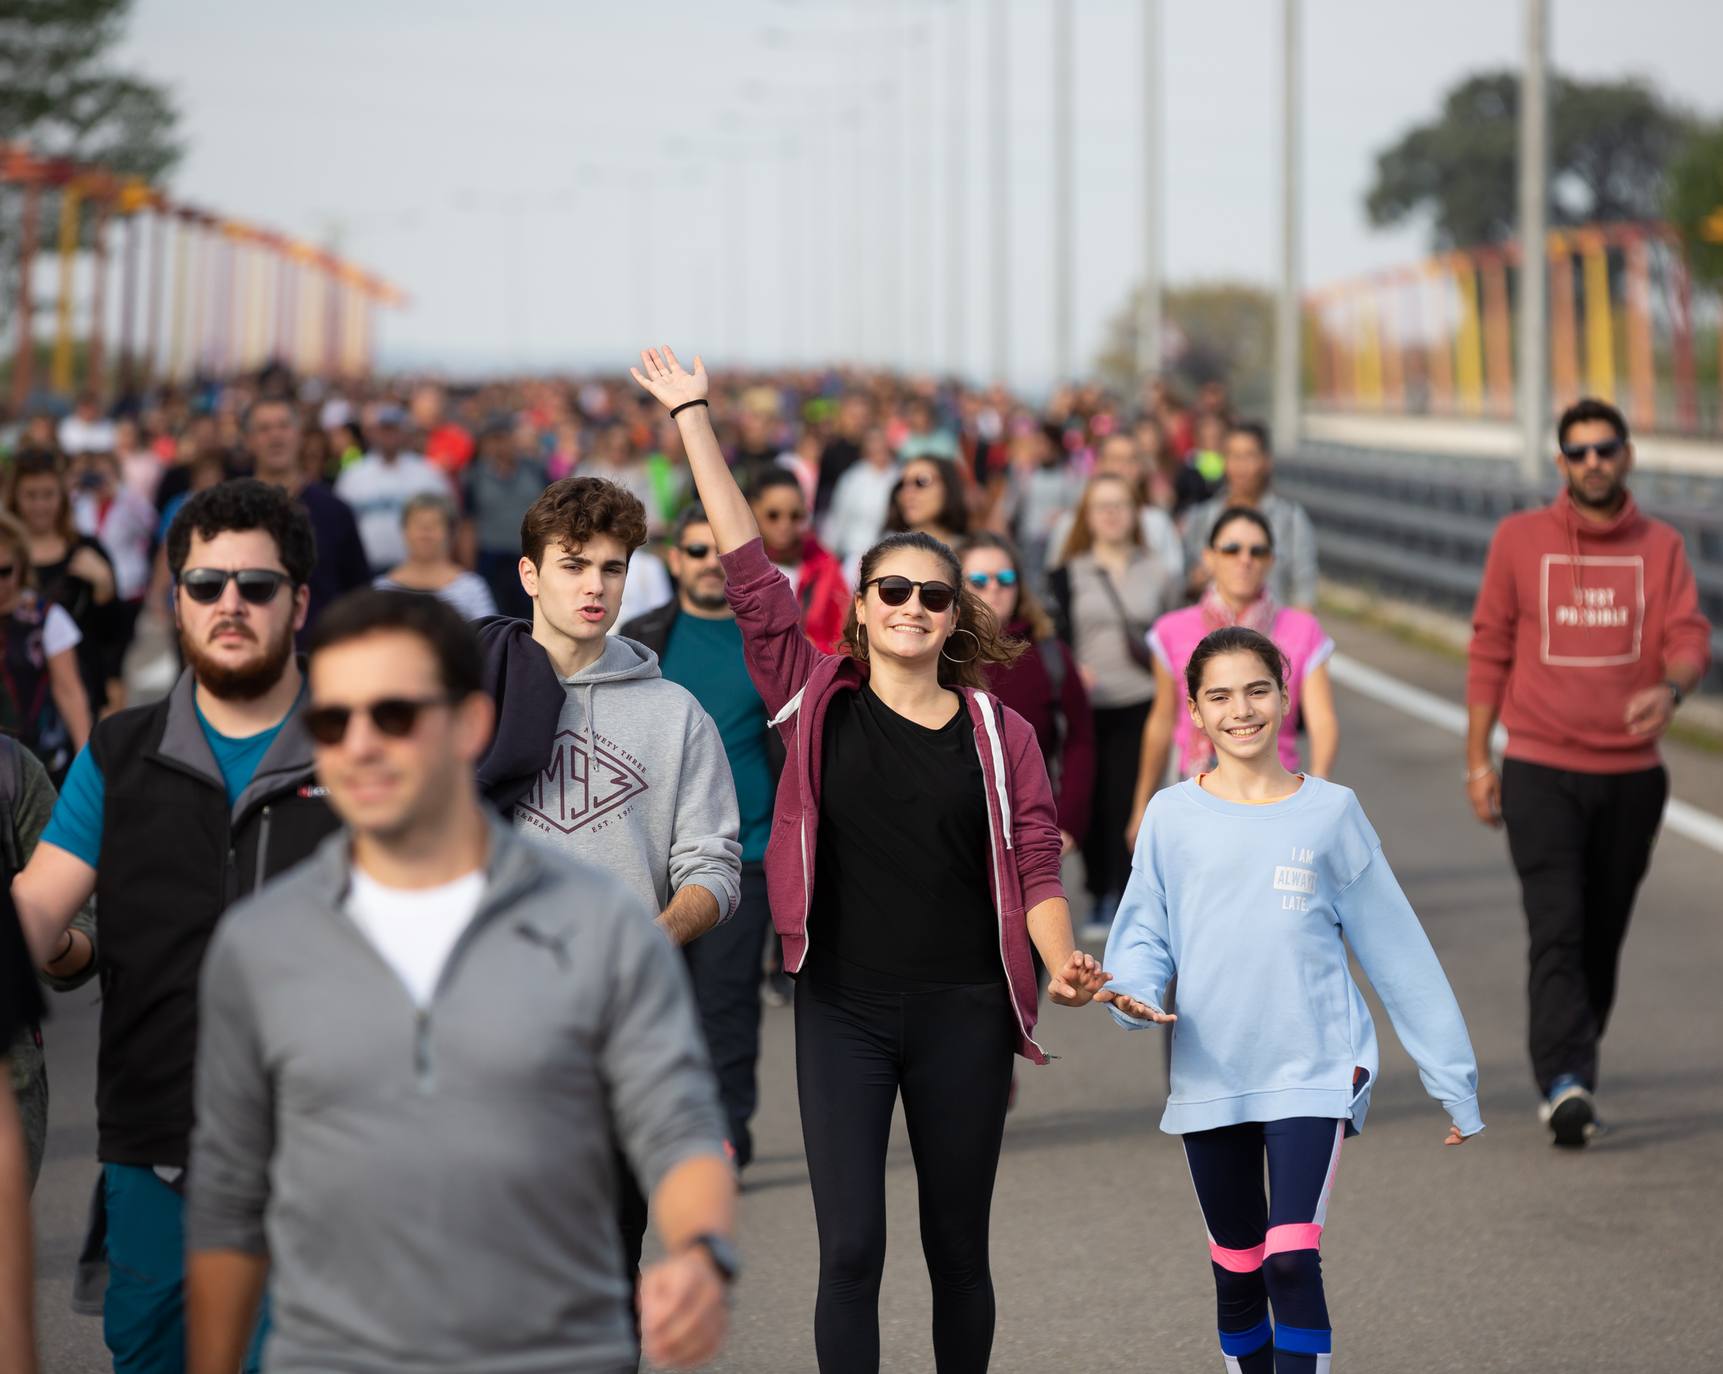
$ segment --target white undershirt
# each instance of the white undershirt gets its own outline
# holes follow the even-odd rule
[[[347,912],[400,978],[417,1006],[427,1006],[454,945],[475,916],[483,893],[485,872],[478,869],[449,883],[429,888],[402,889],[382,885],[355,867],[347,900]]]

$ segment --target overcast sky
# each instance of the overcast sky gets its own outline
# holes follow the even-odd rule
[[[662,339],[704,352],[709,362],[879,351],[900,335],[911,363],[945,362],[954,38],[967,40],[964,359],[969,372],[986,371],[990,332],[990,0],[296,0],[136,0],[125,58],[176,90],[188,152],[172,182],[185,199],[339,247],[410,292],[412,306],[383,318],[383,362],[458,371],[510,365],[624,365],[633,346]],[[1423,231],[1374,232],[1361,211],[1376,151],[1434,112],[1441,92],[1466,72],[1518,62],[1518,4],[1508,0],[1446,0],[1442,6],[1365,0],[1304,0],[1304,276],[1312,285],[1420,256]],[[1163,0],[1167,278],[1272,281],[1277,259],[1280,6],[1270,0]],[[1075,355],[1091,359],[1141,264],[1142,0],[1071,0],[1076,18]],[[1012,378],[1036,386],[1052,371],[1052,0],[1008,0]],[[1717,115],[1723,5],[1709,0],[1552,0],[1554,62],[1569,74],[1642,76],[1669,98]]]

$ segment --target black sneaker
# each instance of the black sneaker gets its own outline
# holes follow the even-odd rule
[[[1597,1116],[1593,1094],[1575,1076],[1563,1075],[1552,1086],[1550,1096],[1540,1109],[1540,1118],[1551,1130],[1554,1144],[1564,1148],[1583,1148],[1597,1131]]]

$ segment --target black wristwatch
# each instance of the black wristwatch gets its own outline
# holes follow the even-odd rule
[[[716,1233],[704,1233],[690,1239],[687,1248],[699,1247],[704,1249],[721,1278],[727,1286],[733,1285],[743,1271],[739,1254],[729,1239]]]
[[[1673,680],[1666,680],[1664,684],[1670,692],[1673,706],[1678,708],[1683,704],[1685,694],[1677,683]]]

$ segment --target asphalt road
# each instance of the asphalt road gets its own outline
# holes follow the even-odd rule
[[[1663,836],[1627,945],[1620,1002],[1605,1050],[1600,1108],[1612,1129],[1581,1154],[1555,1152],[1539,1124],[1524,1054],[1523,927],[1503,839],[1471,821],[1461,793],[1458,742],[1385,706],[1343,690],[1340,779],[1357,789],[1455,984],[1479,1052],[1486,1134],[1458,1150],[1439,1147],[1447,1124],[1375,1008],[1383,1039],[1383,1070],[1366,1133],[1347,1144],[1323,1248],[1340,1368],[1351,1371],[1681,1371],[1723,1369],[1723,1328],[1713,1286],[1723,1269],[1723,902],[1723,856],[1679,836]],[[1043,1019],[1043,1043],[1061,1057],[1048,1069],[1025,1068],[999,1174],[993,1243],[999,1322],[992,1369],[1001,1372],[1219,1369],[1204,1232],[1177,1142],[1156,1130],[1164,1084],[1154,1036],[1119,1032],[1101,1012],[1051,1009]],[[818,1256],[796,1113],[789,1011],[767,1010],[757,1160],[745,1179],[742,1244],[749,1269],[738,1291],[732,1341],[715,1369],[741,1374],[798,1374],[815,1369],[810,1330]],[[62,997],[48,1032],[55,1101],[48,1163],[36,1197],[44,1368],[51,1374],[105,1370],[98,1321],[71,1316],[66,1303],[93,1166],[94,992]],[[901,1122],[888,1167],[891,1247],[881,1304],[885,1369],[930,1371],[928,1295],[917,1238],[914,1178]],[[1451,661],[1354,627],[1335,626],[1346,652],[1431,690],[1458,696],[1459,670]],[[1676,796],[1723,813],[1723,759],[1672,749]]]

